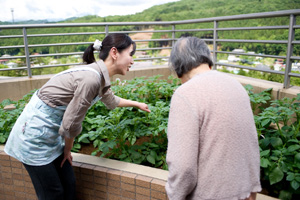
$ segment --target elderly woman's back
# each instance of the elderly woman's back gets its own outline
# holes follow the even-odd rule
[[[177,89],[172,98],[169,118],[168,131],[168,145],[167,160],[169,167],[169,176],[166,188],[167,193],[170,200],[177,199],[226,199],[231,200],[248,198],[250,194],[261,190],[259,173],[260,167],[260,161],[257,135],[249,99],[247,93],[240,83],[228,75],[215,71],[206,70],[199,72],[201,67],[208,67],[200,63],[200,66],[192,69],[183,74],[181,78],[185,83]]]

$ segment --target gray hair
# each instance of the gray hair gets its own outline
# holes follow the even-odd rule
[[[179,78],[180,78],[185,74],[194,68],[195,68],[202,64],[207,64],[211,67],[213,64],[211,57],[209,48],[208,47],[204,41],[196,37],[183,37],[178,40],[173,47],[171,53],[169,61],[169,65],[176,73]]]

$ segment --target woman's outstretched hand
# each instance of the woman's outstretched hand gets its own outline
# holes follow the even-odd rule
[[[118,107],[135,107],[139,109],[147,112],[152,112],[149,109],[147,104],[138,102],[136,101],[129,100],[121,98],[120,97],[120,101]]]
[[[138,109],[139,107],[139,109],[147,112],[151,112],[149,109],[147,104],[143,103],[139,103],[137,106]]]

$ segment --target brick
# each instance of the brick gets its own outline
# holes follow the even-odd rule
[[[15,194],[16,193],[12,190],[4,190],[4,194],[7,195],[14,196]]]
[[[108,194],[108,200],[122,200],[121,196],[119,195],[112,194]]]
[[[140,194],[136,194],[136,200],[150,200],[150,196],[145,196]]]
[[[82,174],[81,176],[81,180],[84,181],[93,182],[94,180],[92,175]]]
[[[13,166],[15,168],[23,168],[23,164],[19,161],[11,161],[11,166]]]
[[[120,181],[121,180],[121,176],[120,176],[122,172],[123,171],[115,170],[108,170],[107,173],[107,178],[110,179]]]
[[[0,154],[0,160],[10,160],[10,156],[5,153],[6,152],[1,151]]]
[[[137,186],[136,187],[136,193],[139,194],[146,196],[150,196],[150,189]]]
[[[24,187],[25,186],[24,181],[17,180],[13,180],[13,184],[16,186],[23,186]]]
[[[157,179],[153,179],[151,183],[151,190],[157,190],[155,191],[165,192],[165,187],[166,181],[161,180]]]
[[[136,180],[136,185],[139,186],[147,188],[150,188],[150,184],[152,180],[152,178],[140,175],[139,175],[135,178]]]
[[[110,180],[108,180],[108,184],[107,185],[112,187],[119,188],[121,187],[121,185],[120,181]]]
[[[93,174],[95,166],[94,165],[86,164],[82,164],[81,167],[81,173],[91,175]]]
[[[2,179],[7,178],[8,179],[12,179],[13,175],[11,173],[7,173],[3,172],[2,175]],[[1,177],[1,176],[0,175],[0,177]]]
[[[121,189],[128,191],[135,192],[135,185],[127,184],[125,183],[121,183]]]
[[[120,188],[108,187],[107,188],[107,192],[111,194],[121,195],[121,191]]]
[[[85,181],[84,182],[83,180],[82,185],[84,188],[94,189],[94,183],[89,182]]]
[[[4,191],[13,191],[13,185],[11,184],[3,184],[3,187]]]
[[[2,184],[9,185],[13,185],[13,179],[7,178],[3,178],[2,182],[4,183]]]
[[[13,162],[20,162],[20,161],[12,157],[10,157],[10,160]]]
[[[26,198],[26,194],[23,192],[15,192],[15,196],[18,197],[25,199]]]
[[[135,199],[135,193],[133,192],[128,191],[124,190],[122,190],[122,197],[130,198],[131,199]]]
[[[93,194],[94,191],[91,189],[88,188],[84,188],[80,191],[82,191],[82,193],[86,195]]]
[[[36,193],[34,187],[33,186],[31,187],[24,187],[25,191],[27,194],[31,194],[35,195]]]
[[[32,183],[32,181],[30,177],[31,176],[25,175],[23,177],[25,182],[28,182],[25,184]]]
[[[11,162],[8,160],[0,160],[0,164],[1,168],[2,166],[6,167],[10,167],[11,166]]]
[[[95,191],[94,194],[94,196],[100,199],[106,199],[107,195],[105,190],[105,192],[103,191]]]
[[[25,187],[19,186],[14,186],[14,191],[23,192],[25,192]]]
[[[135,179],[137,176],[136,174],[125,172],[124,171],[121,175],[121,181],[125,183],[134,184],[135,184]]]
[[[94,182],[98,184],[107,185],[107,179],[103,178],[94,177]]]
[[[94,175],[98,177],[101,177],[106,178],[107,177],[107,173],[108,169],[106,168],[97,166],[97,167],[94,168]]]
[[[23,180],[23,175],[19,174],[12,174],[12,178],[15,180],[22,180],[23,182],[24,178]]]
[[[1,166],[1,170],[2,172],[6,172],[11,173],[12,172],[12,168],[11,167],[7,167]]]
[[[107,192],[107,186],[106,185],[102,185],[98,184],[100,185],[96,184],[95,185],[94,189],[98,191],[105,192]]]
[[[37,200],[37,198],[35,194],[26,194],[26,200]]]
[[[164,193],[153,190],[151,190],[151,199],[153,197],[158,199],[161,200],[167,200],[167,195]]]
[[[0,198],[1,200],[5,200],[6,198],[3,192],[0,193]]]
[[[20,168],[13,168],[15,167],[11,168],[12,172],[12,173],[19,174],[23,174],[23,170]]]

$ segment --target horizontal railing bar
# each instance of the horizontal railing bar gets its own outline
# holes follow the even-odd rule
[[[188,32],[203,31],[212,31],[215,29],[211,29],[207,28],[209,29],[176,29],[175,32]]]
[[[221,31],[225,31],[240,30],[264,30],[268,29],[266,30],[273,29],[287,29],[290,27],[288,26],[263,26],[261,27],[239,27],[223,28],[218,28],[215,30]]]
[[[4,38],[2,39],[9,38],[23,38],[23,35],[10,35],[8,36],[0,36],[0,39]]]
[[[291,56],[290,58],[294,60],[300,60],[300,57],[298,56]]]
[[[84,53],[82,52],[72,52],[70,53],[62,53],[50,54],[46,54],[32,55],[29,56],[30,58],[43,57],[59,56],[74,55],[80,55]]]
[[[293,28],[298,29],[300,28],[300,25],[294,25]]]
[[[280,71],[271,70],[265,69],[259,69],[251,67],[244,66],[238,65],[227,64],[225,63],[216,62],[217,65],[226,66],[232,67],[235,68],[239,68],[251,70],[264,72],[271,73],[279,74],[284,75],[284,72]]]
[[[126,25],[130,26],[136,26],[141,25],[139,26],[152,25],[173,25],[193,23],[198,23],[218,21],[222,21],[237,20],[245,19],[266,18],[288,16],[292,14],[295,15],[300,15],[300,9],[295,9],[291,10],[288,10],[268,12],[259,13],[243,14],[241,15],[225,16],[208,18],[188,20],[174,21],[166,21],[144,22],[118,22],[84,23],[68,23],[46,24],[39,24],[5,25],[0,25],[0,29],[8,29],[31,28],[41,28],[50,27],[48,28],[55,27],[76,27],[99,26],[122,26]]]
[[[216,53],[230,54],[235,55],[242,55],[251,56],[266,57],[277,58],[284,59],[287,57],[285,56],[281,56],[271,55],[259,54],[243,53],[234,52],[220,51],[216,51]]]
[[[292,41],[292,44],[300,44],[300,41]]]
[[[83,32],[79,33],[63,33],[47,34],[37,34],[27,35],[27,37],[42,37],[57,36],[64,36],[79,35],[90,35],[101,34],[105,34],[105,32]]]
[[[232,42],[247,43],[263,43],[278,44],[287,44],[288,42],[289,41],[281,40],[249,40],[233,39],[216,39],[217,42]]]
[[[152,33],[167,32],[172,32],[172,30],[155,30],[151,31],[110,31],[110,33],[126,33],[124,34],[129,33]]]
[[[23,48],[26,46],[22,45],[17,45],[13,46],[0,46],[0,49],[4,49],[13,48]]]
[[[136,51],[141,51],[154,50],[168,49],[172,49],[172,47],[158,47],[156,48],[144,48],[136,49]]]
[[[152,60],[163,59],[167,59],[170,57],[152,57],[148,58],[135,58],[134,61],[139,60]]]
[[[294,73],[290,72],[289,75],[290,76],[296,77],[300,77],[300,74],[296,73]]]
[[[25,54],[24,56],[10,56],[0,57],[0,61],[2,59],[15,59],[22,58],[26,58]]]

